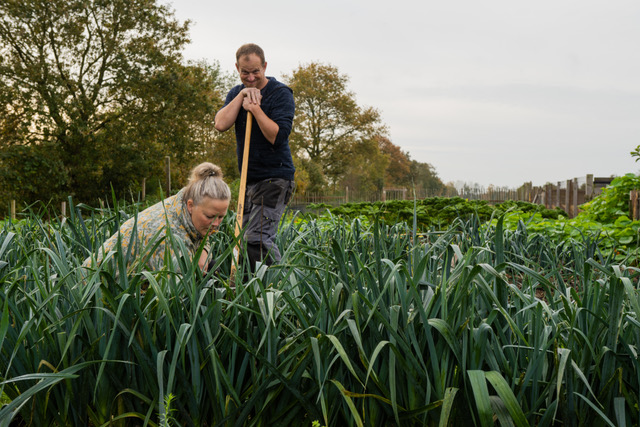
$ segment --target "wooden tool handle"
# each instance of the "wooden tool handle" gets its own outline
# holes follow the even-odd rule
[[[247,111],[247,119],[245,136],[241,174],[236,215],[235,236],[237,240],[237,244],[235,254],[235,265],[232,263],[231,274],[233,278],[235,267],[239,263],[240,246],[240,242],[239,238],[243,222],[243,217],[246,187],[249,156],[250,143],[252,127],[252,113]]]

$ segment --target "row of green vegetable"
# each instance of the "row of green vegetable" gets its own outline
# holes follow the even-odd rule
[[[559,208],[547,209],[543,205],[520,201],[507,201],[493,205],[483,200],[468,200],[457,197],[451,198],[437,197],[419,200],[411,200],[368,203],[350,203],[334,207],[324,204],[309,205],[309,211],[322,215],[326,211],[336,216],[369,220],[377,219],[390,223],[405,221],[411,224],[415,215],[416,225],[421,231],[447,228],[455,221],[461,218],[477,217],[482,222],[495,226],[498,218],[504,215],[504,228],[514,231],[524,224],[529,233],[540,233],[556,243],[573,239],[589,239],[597,241],[601,248],[613,254],[618,262],[639,255],[640,239],[640,221],[630,219],[629,194],[632,189],[640,189],[640,176],[629,174],[615,179],[599,196],[580,206],[580,213],[574,218],[568,218],[566,212]]]
[[[640,300],[636,259],[629,249],[618,254],[622,244],[602,245],[603,233],[582,229],[580,233],[555,236],[534,229],[544,214],[504,210],[485,217],[474,210],[468,215],[461,211],[445,226],[421,225],[417,206],[406,222],[393,221],[382,208],[372,215],[290,215],[277,236],[284,258],[279,266],[260,269],[233,289],[228,286],[233,254],[233,216],[229,216],[212,243],[219,267],[204,277],[197,267],[197,256],[168,259],[162,271],[148,271],[141,262],[127,270],[127,252],[119,248],[98,269],[88,270],[80,265],[136,209],[131,207],[98,210],[72,206],[69,219],[47,222],[34,213],[17,224],[5,222],[0,229],[0,387],[4,400],[0,413],[0,426],[15,422],[33,425],[310,425],[315,422],[328,426],[494,425],[495,418],[503,425],[638,425],[640,382],[637,345],[640,341]],[[175,253],[185,253],[182,244],[170,241]],[[520,210],[540,208],[523,204]]]

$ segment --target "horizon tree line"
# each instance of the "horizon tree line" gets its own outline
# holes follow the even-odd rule
[[[171,7],[156,2],[125,2],[118,0],[26,0],[0,3],[0,201],[5,207],[10,199],[25,204],[64,200],[70,195],[78,202],[93,204],[114,192],[118,198],[138,191],[144,181],[148,194],[157,191],[164,180],[164,158],[170,156],[173,182],[183,183],[192,165],[205,159],[220,165],[230,183],[239,177],[233,132],[219,133],[213,127],[213,115],[223,104],[225,94],[237,81],[235,75],[221,71],[218,61],[185,61],[182,53],[189,41],[190,21],[178,22]],[[282,78],[294,91],[296,114],[290,141],[297,169],[296,180],[298,191],[327,191],[345,186],[362,191],[372,191],[401,186],[436,189],[445,187],[432,165],[416,161],[393,143],[377,109],[357,104],[354,93],[348,89],[348,78],[333,65],[314,62],[300,66]]]

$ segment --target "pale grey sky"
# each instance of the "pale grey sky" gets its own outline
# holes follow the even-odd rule
[[[640,144],[640,6],[639,0],[545,0],[529,1],[507,0],[322,0],[222,1],[200,0],[168,0],[180,20],[192,20],[191,44],[185,51],[186,59],[218,60],[224,71],[234,71],[234,53],[242,43],[253,42],[263,46],[268,61],[267,74],[279,78],[303,64],[315,61],[333,65],[350,78],[349,89],[355,93],[359,105],[377,107],[390,132],[390,139],[417,161],[432,163],[443,182],[458,181],[488,185],[515,187],[531,180],[535,186],[589,175],[601,176],[620,175],[630,172],[637,173],[640,167],[628,153]]]

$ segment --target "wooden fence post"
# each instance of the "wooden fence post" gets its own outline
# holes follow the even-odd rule
[[[562,208],[561,197],[561,182],[557,182],[556,191],[556,207]]]
[[[167,197],[171,195],[171,184],[170,163],[170,156],[166,156],[165,159],[166,182],[166,195]]]
[[[572,187],[572,183],[571,179],[566,181],[565,200],[565,210],[567,213],[569,218],[573,218],[573,216],[571,210],[571,201]]]
[[[16,200],[11,200],[10,209],[10,216],[12,220],[15,220],[16,218]]]
[[[349,203],[349,188],[350,187],[346,186],[345,191],[345,203]]]
[[[141,199],[144,200],[145,200],[146,196],[146,177],[143,177],[141,185]]]
[[[572,186],[573,198],[572,196],[573,201],[572,206],[573,217],[576,217],[578,214],[578,205],[579,207],[578,199],[579,193],[578,178],[574,178]]]
[[[630,216],[632,220],[640,220],[640,203],[639,197],[640,191],[636,190],[631,190],[630,193]]]
[[[585,199],[585,202],[592,200],[594,191],[594,183],[593,174],[587,174],[586,177]]]
[[[66,216],[66,202],[64,201],[62,202],[61,203],[61,219],[65,218]]]

